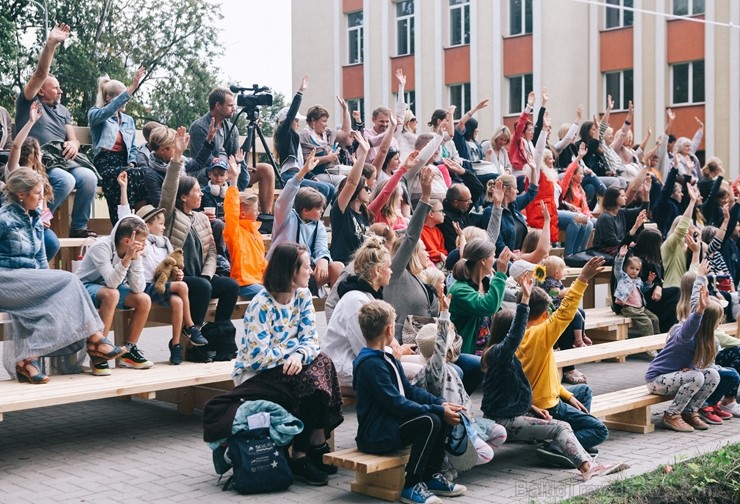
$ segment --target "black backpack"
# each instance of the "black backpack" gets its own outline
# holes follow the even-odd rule
[[[269,428],[251,430],[243,430],[231,436],[227,441],[228,445],[226,454],[233,467],[233,473],[223,487],[223,492],[232,488],[241,494],[250,494],[265,493],[284,490],[293,483],[293,476],[284,453],[284,448],[276,445],[269,435]]]

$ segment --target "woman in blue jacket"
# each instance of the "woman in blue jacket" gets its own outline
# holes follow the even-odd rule
[[[538,194],[538,185],[532,181],[539,181],[539,165],[532,170],[529,187],[525,193],[517,196],[517,181],[513,175],[503,175],[499,177],[504,187],[503,209],[499,236],[496,243],[497,255],[501,253],[506,246],[513,251],[521,250],[524,239],[527,234],[527,227],[526,220],[521,212]]]
[[[88,120],[91,132],[94,155],[93,161],[101,176],[103,192],[107,202],[111,221],[114,225],[117,220],[117,208],[120,202],[120,187],[116,181],[120,172],[125,170],[128,174],[128,194],[132,204],[146,200],[146,194],[144,182],[144,171],[136,166],[137,149],[136,144],[136,130],[133,118],[124,113],[127,103],[138,87],[145,72],[145,68],[138,68],[130,85],[127,89],[121,81],[111,80],[106,76],[98,78],[98,93],[95,106],[88,111]]]

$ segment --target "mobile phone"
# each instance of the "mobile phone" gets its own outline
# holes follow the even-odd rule
[[[48,223],[53,219],[53,213],[47,208],[46,207],[42,213],[41,212],[40,218],[43,222]]]

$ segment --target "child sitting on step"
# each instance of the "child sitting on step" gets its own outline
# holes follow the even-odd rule
[[[193,345],[198,346],[206,345],[208,341],[202,336],[199,326],[195,325],[191,317],[188,285],[183,281],[184,273],[179,267],[177,280],[165,283],[165,292],[160,294],[154,290],[154,274],[157,268],[162,262],[174,249],[170,241],[164,234],[165,227],[164,210],[155,208],[151,205],[145,205],[135,214],[144,220],[149,231],[144,247],[142,258],[142,266],[144,278],[146,284],[144,292],[148,295],[154,303],[171,308],[172,337],[168,344],[170,352],[169,362],[173,365],[178,365],[182,363],[182,347],[180,341],[181,334],[190,340]],[[118,208],[118,219],[122,219],[126,216],[131,215],[131,210],[128,203],[127,188],[127,172],[119,173],[118,182],[120,186],[121,202]]]
[[[384,301],[371,301],[361,307],[358,313],[359,326],[367,344],[360,352],[353,364],[353,386],[357,394],[358,431],[356,439],[358,450],[368,453],[387,453],[411,444],[411,450],[400,500],[406,503],[423,503],[430,504],[443,502],[435,496],[455,496],[463,494],[467,490],[464,486],[450,482],[439,472],[444,458],[445,435],[450,427],[460,422],[459,412],[464,407],[449,402],[409,383],[400,364],[392,355],[385,352],[385,347],[394,339],[396,314],[392,306]]]
[[[659,318],[653,313],[647,309],[643,291],[651,286],[652,279],[656,275],[652,272],[648,278],[649,284],[645,285],[639,276],[643,262],[638,256],[631,256],[625,259],[628,249],[627,245],[622,245],[614,263],[613,272],[617,279],[617,285],[614,292],[615,302],[622,306],[621,312],[623,316],[629,317],[638,327],[642,336],[647,336],[660,333]]]

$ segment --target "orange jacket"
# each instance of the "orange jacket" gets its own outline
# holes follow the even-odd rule
[[[231,265],[231,278],[235,279],[240,286],[250,285],[263,282],[263,274],[267,264],[263,239],[259,231],[260,223],[239,218],[240,210],[239,192],[235,186],[231,186],[227,190],[224,202],[224,209],[225,227],[223,236],[230,255]]]
[[[429,259],[435,264],[441,261],[441,254],[448,255],[448,252],[445,248],[443,232],[436,226],[432,227],[427,227],[426,225],[422,227],[421,235],[421,239],[423,242],[429,255]]]

